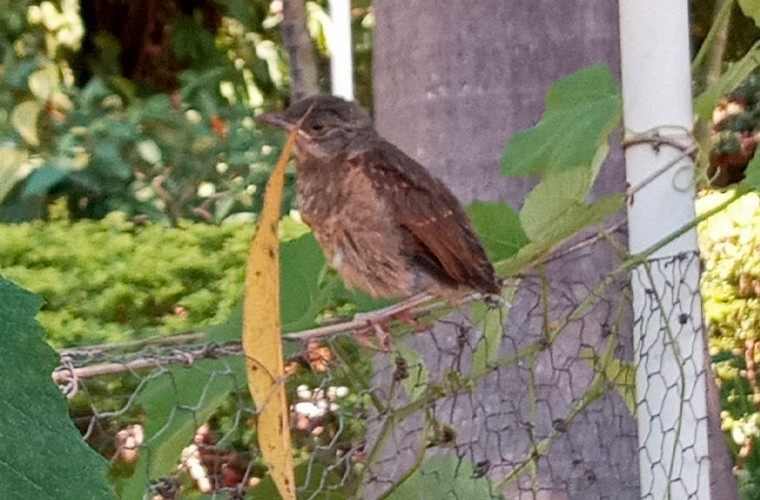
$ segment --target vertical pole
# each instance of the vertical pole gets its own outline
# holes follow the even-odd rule
[[[354,97],[353,64],[352,55],[351,9],[350,0],[329,0],[329,11],[331,19],[331,30],[328,38],[329,43],[331,70],[331,86],[333,94],[352,101]]]
[[[690,230],[659,250],[632,274],[639,456],[641,479],[641,499],[710,499],[710,486],[707,435],[706,382],[696,230]],[[688,0],[620,0],[621,61],[626,138],[642,139],[660,137],[672,144],[634,140],[626,150],[626,170],[629,186],[644,185],[631,198],[628,205],[629,245],[632,254],[644,250],[694,219],[693,164],[682,150],[691,147],[692,109],[688,11]],[[671,161],[676,164],[650,182],[643,182]]]

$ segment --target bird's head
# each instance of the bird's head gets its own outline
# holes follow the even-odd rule
[[[283,112],[276,112],[264,113],[259,117],[259,121],[277,126],[289,132],[293,130],[300,123],[296,146],[299,155],[309,155],[321,158],[329,158],[341,153],[359,133],[373,130],[370,116],[361,106],[354,102],[345,100],[335,96],[313,96],[295,102]]]

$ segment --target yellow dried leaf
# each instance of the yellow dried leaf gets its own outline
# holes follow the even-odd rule
[[[263,208],[248,256],[246,273],[242,343],[246,359],[249,389],[257,409],[257,431],[259,446],[264,460],[282,498],[286,500],[296,499],[296,494],[288,408],[284,384],[285,377],[280,326],[278,221],[280,216],[285,167],[297,135],[297,128],[289,135],[276,167],[267,184]]]

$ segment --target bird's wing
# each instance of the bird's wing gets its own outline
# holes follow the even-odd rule
[[[381,197],[394,205],[392,212],[397,219],[397,223],[405,232],[405,246],[410,257],[436,277],[457,285],[465,285],[476,290],[489,293],[498,293],[500,288],[492,267],[459,202],[447,187],[438,179],[434,177],[422,166],[390,143],[382,142],[379,147],[372,147],[347,159],[350,163],[364,170]]]

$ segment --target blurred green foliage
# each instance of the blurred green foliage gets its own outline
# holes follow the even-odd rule
[[[264,107],[284,107],[288,98],[288,71],[280,36],[281,2],[270,0],[199,0],[191,2],[169,1],[150,11],[98,0],[58,0],[38,3],[0,1],[5,13],[0,24],[0,220],[13,221],[45,217],[48,202],[64,196],[72,216],[97,218],[117,209],[130,216],[177,223],[182,217],[217,222],[237,212],[257,212],[261,192],[282,137],[276,129],[258,127],[253,115]],[[370,68],[372,18],[368,2],[359,2],[354,8],[359,98],[371,105]],[[314,39],[323,90],[329,90],[329,56],[325,2],[307,2],[307,26]],[[286,205],[293,206],[293,171],[289,175]],[[161,27],[157,36],[145,34],[152,25]],[[124,26],[134,26],[144,31],[126,32]]]
[[[81,54],[85,25],[76,0],[30,5],[24,2],[8,5],[8,28],[3,32],[0,113],[0,218],[13,220],[45,215],[43,210],[29,208],[36,196],[64,196],[74,217],[100,217],[116,209],[130,216],[143,216],[175,223],[184,216],[218,221],[235,212],[255,210],[259,197],[254,195],[265,182],[270,168],[269,155],[280,139],[276,131],[260,130],[253,121],[253,109],[262,106],[265,97],[276,103],[286,95],[285,63],[273,40],[278,32],[267,15],[269,2],[257,2],[246,10],[241,2],[222,2],[223,9],[240,17],[223,17],[215,33],[203,28],[197,9],[173,19],[171,46],[175,57],[186,69],[179,72],[176,90],[156,93],[150,86],[127,80],[119,72],[119,47],[101,41],[107,34],[95,33],[95,42],[86,44],[93,53]],[[241,19],[257,25],[246,26]]]
[[[224,321],[242,294],[244,263],[253,229],[253,224],[225,224],[221,226],[184,222],[173,228],[156,224],[136,225],[119,213],[112,213],[100,221],[82,221],[74,223],[64,220],[26,223],[0,226],[0,268],[5,277],[42,296],[45,302],[38,318],[48,332],[51,342],[58,347],[107,342],[120,342],[195,328]]]
[[[760,494],[760,453],[756,445],[760,432],[760,380],[754,365],[760,361],[760,255],[760,196],[756,191],[745,195],[718,214],[702,222],[699,227],[699,240],[703,263],[703,271],[701,288],[714,372],[721,389],[722,427],[727,434],[729,445],[736,457],[737,470],[742,486],[742,498],[757,498]],[[697,212],[703,213],[732,196],[732,192],[713,191],[703,194],[697,201]]]

